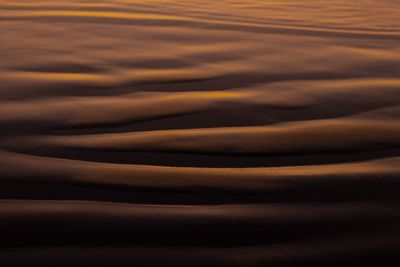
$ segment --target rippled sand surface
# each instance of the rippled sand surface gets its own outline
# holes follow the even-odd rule
[[[0,266],[336,266],[398,266],[400,262],[400,2],[396,0],[329,1],[325,0],[218,0],[114,0],[100,1],[0,0]]]

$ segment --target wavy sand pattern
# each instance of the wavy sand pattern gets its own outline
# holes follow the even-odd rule
[[[346,266],[360,264],[364,266],[399,266],[400,258],[400,4],[397,0],[326,1],[196,0],[102,0],[96,1],[0,0],[0,266]]]

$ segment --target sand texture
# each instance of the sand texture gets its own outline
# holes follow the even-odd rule
[[[0,267],[37,266],[228,266],[289,266],[400,266],[400,2],[396,0],[329,1],[325,0],[89,0],[0,0]]]

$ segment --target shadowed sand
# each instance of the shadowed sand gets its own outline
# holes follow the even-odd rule
[[[396,0],[329,1],[325,0],[295,1],[250,0],[246,1],[112,0],[86,1],[13,0],[0,2],[0,266],[340,266],[399,266],[400,260],[400,13]]]

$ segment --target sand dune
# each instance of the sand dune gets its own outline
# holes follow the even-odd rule
[[[38,138],[33,138],[33,147],[42,146],[83,149],[138,151],[206,153],[237,154],[303,154],[321,152],[333,152],[361,150],[374,150],[400,146],[400,123],[396,120],[386,122],[371,120],[334,119],[326,121],[322,120],[309,122],[301,122],[263,127],[220,128],[140,132],[132,133],[73,136],[46,136]],[[29,142],[25,143],[17,140],[17,146],[29,147]]]
[[[393,0],[330,1],[324,0],[297,1],[249,0],[245,1],[177,0],[101,0],[95,1],[1,0],[0,9],[0,266],[364,266],[399,266],[400,220],[400,31],[398,2]]]
[[[1,156],[1,175],[4,185],[24,183],[33,184],[37,182],[53,185],[63,185],[98,186],[113,187],[117,190],[157,190],[161,192],[165,190],[171,190],[175,192],[195,192],[199,194],[222,194],[229,193],[260,194],[266,197],[271,193],[275,195],[293,194],[313,198],[312,192],[316,193],[321,199],[329,200],[330,195],[334,198],[348,190],[354,193],[341,196],[350,198],[377,193],[380,197],[392,196],[389,193],[398,182],[399,167],[397,158],[356,163],[313,166],[284,167],[268,168],[193,168],[111,164],[76,161],[29,156],[3,152]],[[6,167],[12,164],[16,167],[12,169]]]

